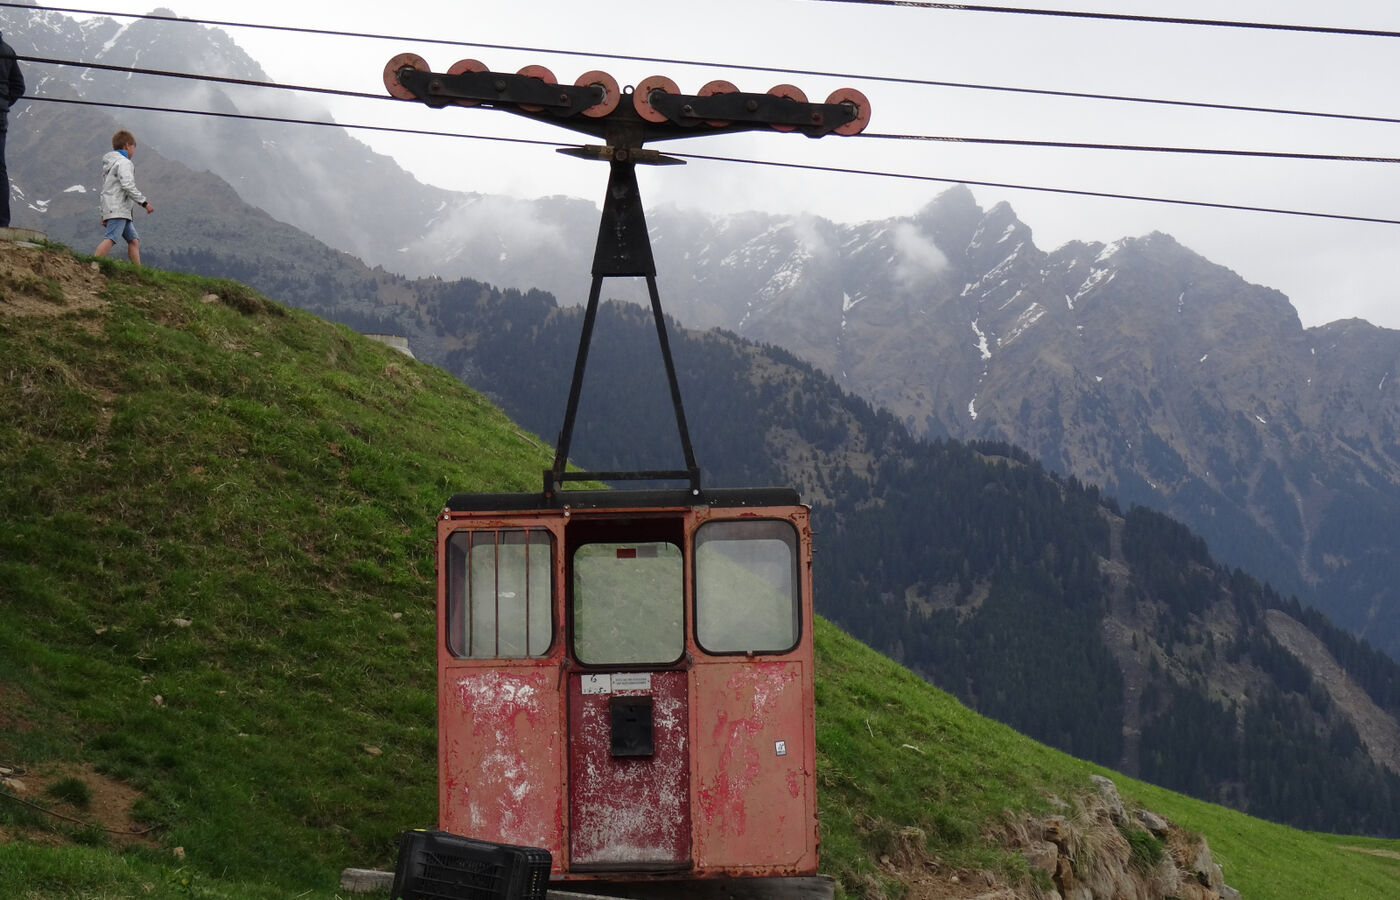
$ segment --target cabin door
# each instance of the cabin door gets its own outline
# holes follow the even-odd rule
[[[638,871],[689,868],[691,857],[688,667],[684,666],[684,568],[680,546],[669,541],[601,540],[575,545],[571,560],[571,648],[577,668],[569,673],[569,867],[576,871]]]

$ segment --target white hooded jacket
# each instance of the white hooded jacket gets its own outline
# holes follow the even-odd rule
[[[100,217],[104,220],[112,218],[132,219],[135,205],[145,206],[146,196],[135,185],[133,162],[119,150],[110,150],[102,158],[102,185],[100,199]]]

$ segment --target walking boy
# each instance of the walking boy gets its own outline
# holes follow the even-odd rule
[[[134,205],[141,205],[149,215],[154,209],[137,187],[134,178],[134,166],[131,159],[136,143],[133,135],[128,130],[120,130],[112,136],[112,150],[103,155],[102,162],[103,180],[100,197],[100,214],[106,234],[95,250],[95,256],[105,256],[120,235],[127,243],[128,257],[133,264],[140,265],[139,236],[132,222]]]

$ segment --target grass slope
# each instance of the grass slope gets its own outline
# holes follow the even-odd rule
[[[29,778],[65,772],[37,797],[0,787],[0,896],[8,898],[332,898],[343,866],[391,867],[397,833],[435,820],[432,522],[445,497],[454,491],[534,490],[549,451],[451,376],[345,330],[271,302],[240,285],[76,258],[63,249],[0,247],[0,764]],[[984,719],[826,624],[818,623],[818,734],[824,864],[852,893],[898,895],[906,886],[880,861],[915,827],[943,868],[1025,873],[1024,863],[985,838],[1008,821],[1084,791],[1093,768]],[[1207,835],[1230,883],[1250,898],[1400,896],[1400,864],[1387,856],[1400,844],[1302,834],[1116,777],[1126,795]],[[136,836],[96,826],[90,785],[134,787]]]

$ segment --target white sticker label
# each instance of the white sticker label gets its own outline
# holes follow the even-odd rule
[[[636,673],[616,673],[611,676],[612,690],[615,692],[637,690],[647,691],[651,689],[651,672],[638,672]]]
[[[586,674],[582,676],[582,693],[586,695],[589,694],[605,694],[610,692],[611,688],[610,680],[611,676],[607,674]]]
[[[785,740],[777,740],[775,743],[775,751],[777,756],[785,756],[787,752],[786,744]]]

